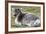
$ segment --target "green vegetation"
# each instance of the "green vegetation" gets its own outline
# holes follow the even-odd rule
[[[24,7],[20,6],[22,7],[18,6],[12,6],[12,8],[22,8],[21,11],[32,13],[35,15],[40,17],[40,7],[32,7],[34,6],[30,7],[28,7],[22,6]],[[11,27],[28,27],[25,25],[21,26],[23,25],[19,26],[21,25],[16,25],[15,22],[15,17],[12,16],[11,19],[11,23],[12,21]],[[12,12],[13,12],[13,11],[12,10]]]

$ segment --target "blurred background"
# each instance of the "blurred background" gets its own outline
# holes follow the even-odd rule
[[[15,16],[12,15],[14,11],[14,9],[18,8],[21,9],[22,12],[25,12],[32,13],[37,16],[40,17],[40,9],[41,11],[40,7],[34,6],[11,6],[11,27],[15,28],[15,27],[26,27],[21,25],[21,26],[20,25],[16,25],[15,22]]]

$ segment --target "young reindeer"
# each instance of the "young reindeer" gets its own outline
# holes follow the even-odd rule
[[[40,27],[40,21],[39,17],[36,16],[32,14],[27,13],[23,13],[20,9],[15,9],[14,16],[16,17],[15,22],[16,24],[21,25],[25,25],[33,27]]]

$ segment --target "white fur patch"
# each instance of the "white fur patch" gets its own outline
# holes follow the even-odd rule
[[[15,24],[20,25],[21,25],[21,22],[18,22],[16,17],[15,22]]]
[[[39,24],[40,22],[40,20],[38,19],[33,23],[35,24]]]

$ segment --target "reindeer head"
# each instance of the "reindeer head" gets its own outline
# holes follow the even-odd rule
[[[15,9],[14,14],[15,12],[14,16],[18,16],[17,15],[22,13],[20,9]]]

